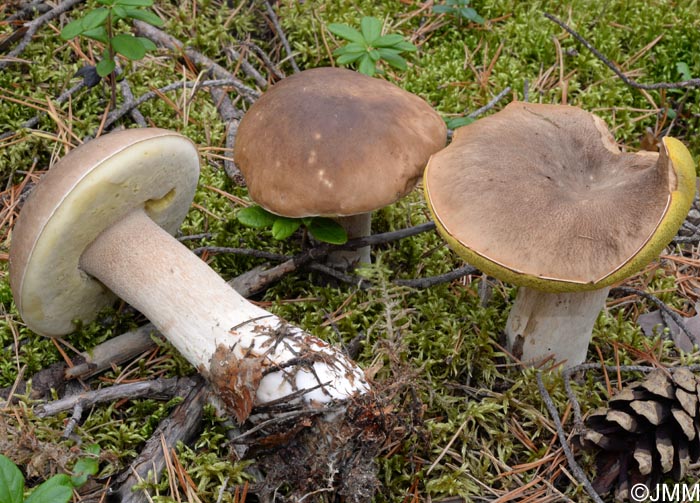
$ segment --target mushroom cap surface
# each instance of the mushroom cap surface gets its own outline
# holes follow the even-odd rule
[[[141,128],[111,133],[90,141],[74,149],[57,163],[39,182],[24,205],[13,230],[10,254],[10,282],[16,304],[25,323],[35,332],[49,336],[63,335],[74,330],[73,319],[91,320],[99,310],[113,302],[115,297],[97,280],[79,269],[79,260],[84,250],[105,229],[133,210],[142,209],[159,225],[172,234],[179,228],[190,206],[197,184],[199,173],[199,158],[196,146],[188,139],[174,132],[155,128]]]
[[[455,251],[468,262],[493,276],[518,285],[556,292],[591,290],[608,286],[631,275],[656,257],[674,236],[690,209],[695,191],[695,165],[690,154],[680,141],[667,137],[663,139],[660,152],[623,153],[616,145],[604,122],[596,116],[573,106],[513,102],[497,113],[457,130],[451,144],[430,159],[424,175],[425,196],[439,231]]]
[[[242,119],[236,136],[234,160],[245,178],[251,198],[269,211],[286,217],[327,216],[345,216],[368,212],[392,203],[411,191],[420,179],[430,155],[444,147],[446,140],[446,125],[439,115],[422,99],[388,82],[345,69],[333,68],[317,68],[304,71],[282,80],[261,96]]]

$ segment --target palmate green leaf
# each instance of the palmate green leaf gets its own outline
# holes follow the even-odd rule
[[[378,50],[382,59],[390,65],[395,68],[401,70],[407,70],[407,63],[405,59],[399,55],[399,51],[383,48]]]
[[[331,33],[349,41],[364,44],[365,40],[363,36],[360,32],[353,28],[347,25],[343,24],[335,23],[330,23],[327,27]]]
[[[134,8],[126,8],[127,17],[131,19],[136,19],[158,27],[165,25],[163,21],[159,16],[154,13],[150,11]]]
[[[281,240],[287,239],[289,237],[299,228],[302,223],[300,219],[296,219],[277,216],[272,226],[272,235],[274,239]]]
[[[320,217],[313,217],[306,224],[307,229],[312,236],[319,241],[340,245],[346,243],[348,239],[345,229],[338,223],[330,218]]]
[[[24,477],[19,469],[10,459],[5,456],[0,454],[0,502],[5,503],[22,503],[23,499],[24,485]]]
[[[67,503],[72,499],[73,487],[70,477],[64,474],[60,474],[54,476],[47,480],[35,489],[25,501],[25,503]]]
[[[385,47],[391,47],[405,40],[401,35],[397,34],[388,34],[379,37],[372,42],[372,46],[376,48]]]
[[[380,37],[382,28],[382,22],[378,19],[374,17],[366,16],[361,19],[361,32],[364,39],[368,44],[371,44]]]
[[[398,50],[402,52],[413,52],[417,51],[417,47],[413,44],[407,41],[402,41],[392,46],[392,49]]]
[[[116,67],[116,64],[114,60],[108,57],[104,57],[96,66],[97,73],[100,77],[104,77],[112,73]]]
[[[333,51],[333,56],[339,56],[347,54],[361,54],[367,51],[367,46],[363,44],[355,43],[350,43]]]
[[[354,53],[344,54],[336,58],[336,63],[340,65],[347,65],[356,61],[362,57],[366,52],[362,53]]]
[[[254,205],[239,210],[236,215],[239,222],[246,226],[254,228],[264,228],[271,227],[277,217],[260,206],[258,205]]]
[[[116,52],[131,60],[141,60],[145,55],[146,49],[140,39],[130,34],[119,34],[111,39],[111,45]]]
[[[358,69],[359,72],[369,76],[373,76],[376,72],[376,68],[375,63],[367,52],[360,59]]]

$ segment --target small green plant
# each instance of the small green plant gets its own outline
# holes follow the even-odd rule
[[[485,22],[484,18],[477,13],[475,9],[469,7],[470,0],[446,0],[444,4],[433,6],[432,11],[433,13],[442,14],[451,14],[470,21],[482,24]]]
[[[346,24],[332,23],[328,25],[328,30],[334,34],[350,42],[335,50],[332,54],[337,58],[336,63],[343,65],[357,64],[357,70],[361,73],[371,76],[384,73],[378,66],[378,62],[382,61],[399,70],[407,70],[407,62],[400,54],[417,51],[416,47],[398,34],[381,35],[382,23],[379,19],[372,17],[363,17],[360,24],[360,31]]]
[[[341,225],[329,218],[319,217],[295,218],[282,217],[269,212],[257,204],[237,211],[237,219],[244,225],[255,228],[271,228],[273,238],[280,240],[287,239],[303,224],[311,235],[319,241],[335,244],[343,244],[348,241],[347,234]]]
[[[447,119],[445,121],[448,128],[453,130],[466,125],[473,123],[476,119],[468,116],[460,116]]]
[[[118,53],[130,60],[141,60],[148,51],[156,49],[156,45],[149,39],[142,37],[137,37],[129,33],[115,34],[120,20],[129,21],[140,20],[155,26],[162,26],[164,22],[154,13],[146,8],[153,6],[153,0],[96,0],[102,6],[91,10],[81,18],[72,21],[63,28],[60,34],[62,39],[68,40],[81,36],[99,41],[105,45],[102,58],[95,67],[96,72],[101,78],[113,74],[116,67],[115,57]],[[116,96],[115,78],[111,78],[113,107]]]
[[[72,477],[65,474],[57,474],[48,479],[34,489],[25,500],[24,496],[25,480],[20,470],[9,458],[0,454],[0,503],[67,503],[72,499],[73,489],[81,486],[86,483],[89,475],[95,475],[98,470],[97,454],[99,454],[99,446],[89,446],[85,451],[93,456],[82,458],[77,461],[73,469],[74,474]]]

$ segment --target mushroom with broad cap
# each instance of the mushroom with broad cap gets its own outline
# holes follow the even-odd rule
[[[231,412],[242,422],[253,406],[293,394],[307,403],[321,404],[365,393],[369,388],[361,370],[336,349],[245,300],[201,260],[170,235],[178,229],[189,208],[197,184],[200,162],[195,144],[177,133],[151,127],[112,133],[89,142],[71,151],[42,178],[22,209],[12,235],[10,255],[10,281],[17,307],[26,324],[39,335],[56,336],[72,332],[74,319],[92,320],[99,309],[111,303],[117,295],[143,313],[188,361],[209,379]],[[290,365],[301,358],[307,362],[302,365]]]
[[[446,141],[446,126],[440,116],[422,99],[388,82],[345,69],[333,68],[317,68],[304,71],[282,80],[261,96],[245,114],[238,129],[234,149],[234,159],[246,181],[251,198],[273,214],[294,218],[318,216],[335,218],[346,230],[349,238],[369,236],[371,211],[391,204],[411,191],[420,179],[430,155],[443,147]],[[361,262],[370,263],[369,247],[355,251],[334,253],[328,260],[335,265],[346,266]]]
[[[456,131],[452,143],[430,159],[424,175],[424,193],[440,233],[463,259],[498,279],[521,285],[506,325],[508,350],[527,363],[551,356],[571,367],[584,361],[595,321],[604,304],[610,285],[632,275],[657,256],[677,232],[691,206],[695,190],[695,166],[689,151],[676,139],[664,137],[659,152],[621,153],[603,120],[576,107],[513,102],[499,112]]]

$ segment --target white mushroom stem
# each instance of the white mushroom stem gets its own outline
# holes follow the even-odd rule
[[[566,368],[578,365],[585,361],[595,322],[605,303],[610,288],[584,292],[564,293],[548,293],[525,287],[520,287],[506,324],[507,348],[515,356],[525,363],[532,364],[551,356],[555,362],[564,364]]]
[[[343,399],[369,390],[362,371],[339,351],[244,299],[207,265],[155,223],[141,210],[136,210],[103,232],[83,253],[80,260],[81,269],[99,280],[114,293],[147,316],[180,353],[212,383],[241,420],[245,418],[253,405],[272,401],[308,389],[302,399],[307,402],[321,403]]]
[[[343,269],[348,269],[362,263],[371,264],[370,247],[366,246],[353,250],[342,250],[331,252],[327,257],[326,261],[328,265]],[[342,226],[345,230],[349,239],[371,236],[371,212],[341,217],[336,217],[334,220]]]

